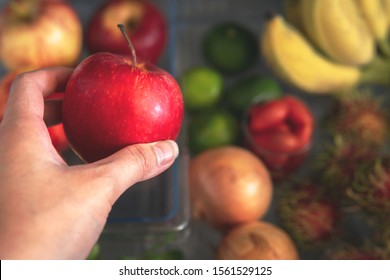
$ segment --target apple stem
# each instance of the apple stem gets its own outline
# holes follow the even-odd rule
[[[120,30],[125,38],[127,42],[132,55],[132,61],[135,68],[137,64],[137,62],[136,55],[134,47],[131,41],[126,32],[125,27],[123,24],[119,24],[117,25]]]

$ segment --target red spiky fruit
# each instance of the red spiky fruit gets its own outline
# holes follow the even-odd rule
[[[355,143],[351,143],[340,135],[334,135],[333,142],[325,144],[325,148],[315,159],[317,171],[321,178],[322,184],[333,196],[333,197],[341,202],[349,201],[349,199],[346,195],[346,190],[350,187],[356,173],[356,171],[362,163],[371,161],[378,157],[379,154],[377,150],[373,149],[366,149]]]
[[[359,167],[355,172],[351,185],[347,190],[347,195],[355,201],[359,205],[373,213],[387,216],[390,212],[390,157],[386,156],[383,156],[370,161],[362,162]]]
[[[278,201],[278,212],[283,226],[300,246],[310,246],[323,244],[331,239],[335,234],[337,230],[337,223],[340,217],[339,210],[336,203],[329,199],[322,191],[319,186],[311,182],[308,182],[301,185],[295,185],[291,188],[283,190]]]
[[[361,146],[373,148],[380,148],[384,146],[388,135],[388,128],[386,115],[384,110],[381,106],[381,101],[368,91],[357,91],[341,97],[337,101],[333,110],[331,110],[327,120],[330,129],[333,133],[338,134],[346,138],[348,142],[359,144]]]

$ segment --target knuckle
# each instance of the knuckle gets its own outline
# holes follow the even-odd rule
[[[150,170],[154,167],[155,163],[155,161],[152,155],[153,154],[150,149],[151,148],[146,148],[146,146],[137,145],[133,145],[125,148],[125,152],[128,153],[128,156],[132,161],[136,168],[138,172],[140,177],[144,177],[146,174],[150,173]]]
[[[13,85],[19,84],[20,85],[30,85],[33,80],[32,76],[31,78],[31,73],[25,72],[18,74],[13,81]]]
[[[37,82],[34,72],[23,72],[18,74],[17,74],[15,78],[13,80],[11,86],[10,93],[16,88],[24,92],[25,90],[30,89],[42,91],[38,83]],[[29,95],[25,95],[25,97],[28,96]]]
[[[134,179],[134,181],[139,181],[147,177],[155,171],[156,163],[157,162],[151,147],[148,147],[144,145],[135,145],[126,147],[121,150],[121,158],[126,159],[126,164],[121,164],[121,174],[127,174],[126,177],[130,177]],[[95,171],[100,180],[105,180],[109,183],[115,182],[118,183],[122,180],[118,177],[118,172],[113,172],[112,168],[111,161],[100,164],[96,167]]]

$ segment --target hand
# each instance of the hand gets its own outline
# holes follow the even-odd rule
[[[54,124],[60,115],[55,109],[59,104],[55,102],[50,106],[44,106],[44,97],[56,91],[63,91],[72,69],[60,67],[54,67],[35,71],[18,76],[12,85],[4,117],[0,126],[0,259],[84,259],[98,239],[104,227],[112,205],[125,190],[137,182],[156,176],[171,166],[178,154],[178,147],[174,141],[165,141],[149,144],[140,144],[129,146],[102,160],[94,163],[75,166],[68,166],[52,146],[45,122]]]

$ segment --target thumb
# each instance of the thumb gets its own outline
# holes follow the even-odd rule
[[[110,179],[114,188],[114,192],[118,197],[127,189],[135,183],[146,180],[158,175],[170,167],[179,154],[177,143],[171,140],[145,144],[137,144],[129,146],[102,160],[96,162],[91,165],[99,165],[100,167],[104,167],[105,177]]]

